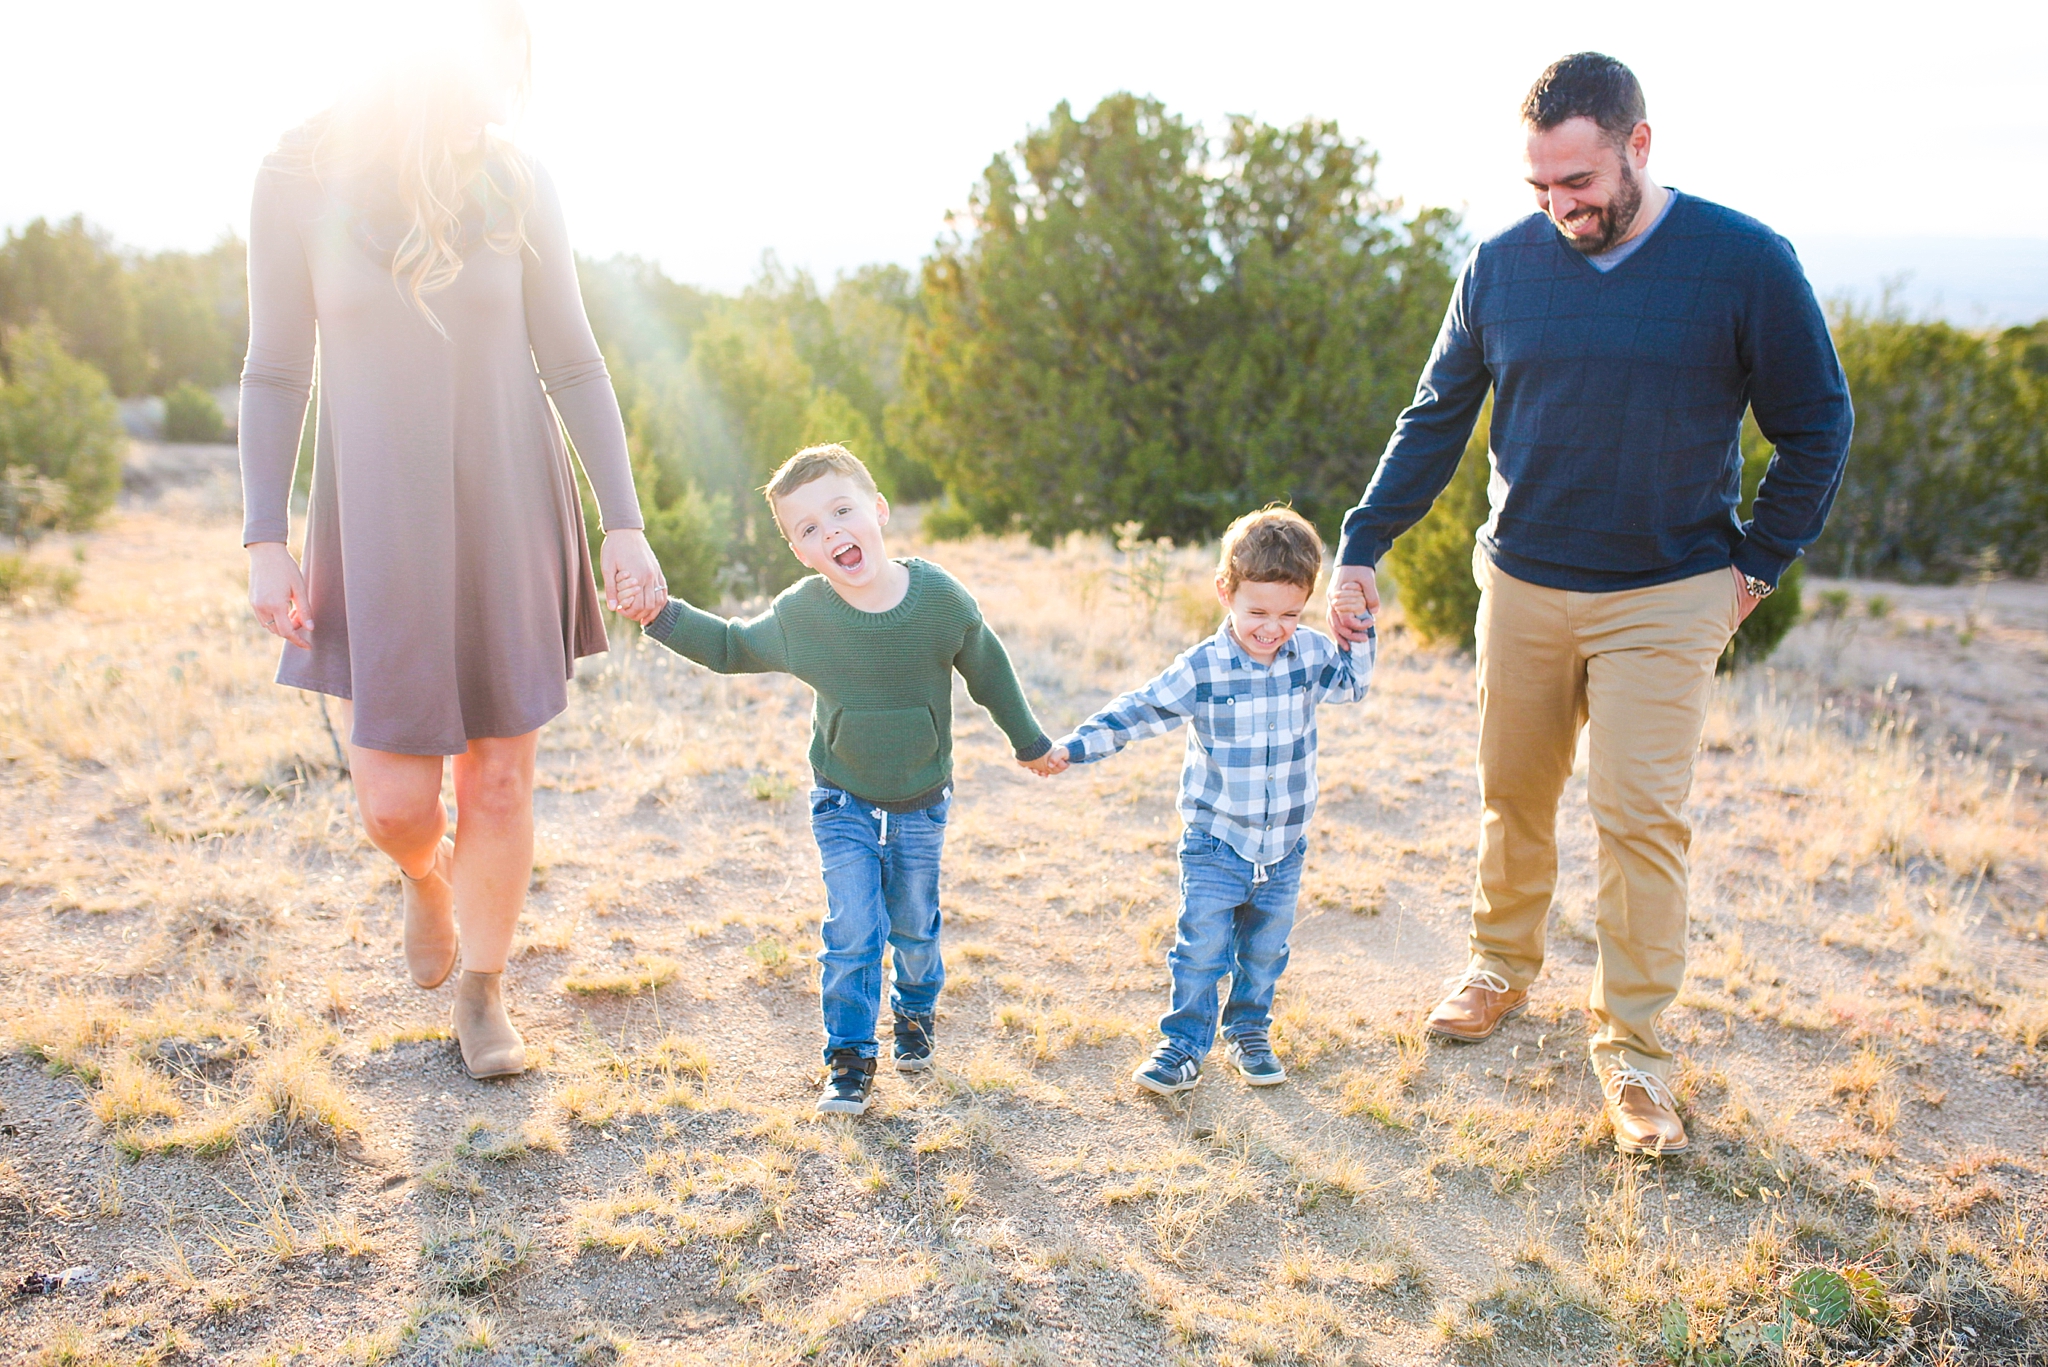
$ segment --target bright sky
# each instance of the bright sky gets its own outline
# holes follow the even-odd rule
[[[518,135],[547,162],[561,188],[580,251],[649,255],[680,279],[728,289],[745,283],[766,248],[824,278],[867,261],[917,262],[994,151],[1014,143],[1062,97],[1081,109],[1124,87],[1211,123],[1237,111],[1278,123],[1329,115],[1382,151],[1381,185],[1411,204],[1451,204],[1486,231],[1526,212],[1515,110],[1531,79],[1556,55],[1594,47],[1629,61],[1647,88],[1659,179],[1758,215],[1798,241],[1870,238],[2002,239],[2048,243],[2048,104],[2038,61],[2048,46],[2048,3],[1958,0],[1943,4],[1733,0],[1721,5],[1238,3],[1039,0],[1031,5],[898,3],[656,4],[527,0],[537,38],[535,94]],[[327,103],[422,0],[187,4],[0,2],[0,226],[80,211],[130,245],[203,247],[227,229],[243,231],[252,169],[279,132]]]

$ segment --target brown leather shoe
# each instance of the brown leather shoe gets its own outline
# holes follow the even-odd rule
[[[1612,1069],[1602,1077],[1606,1116],[1613,1130],[1619,1152],[1662,1155],[1684,1152],[1689,1146],[1689,1139],[1676,1110],[1675,1097],[1664,1080],[1632,1066],[1624,1065]]]
[[[404,918],[404,951],[409,971],[416,984],[425,990],[440,987],[453,970],[459,954],[452,883],[453,843],[444,837],[437,849],[434,866],[423,878],[415,879],[400,869]]]
[[[1485,1040],[1507,1019],[1527,1009],[1526,989],[1511,989],[1504,978],[1490,970],[1474,969],[1446,982],[1451,991],[1432,1011],[1425,1022],[1428,1033],[1466,1042]]]

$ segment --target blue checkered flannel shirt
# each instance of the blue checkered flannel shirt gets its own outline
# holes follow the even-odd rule
[[[1108,757],[1134,740],[1163,734],[1190,722],[1177,809],[1188,826],[1215,837],[1260,870],[1288,856],[1312,819],[1317,797],[1315,709],[1320,702],[1356,702],[1366,695],[1376,658],[1376,634],[1349,650],[1315,629],[1299,628],[1268,667],[1258,664],[1236,643],[1226,623],[1215,635],[1188,649],[1154,680],[1118,698],[1059,741],[1073,762],[1086,763]]]

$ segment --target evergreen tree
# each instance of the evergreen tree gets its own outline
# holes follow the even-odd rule
[[[1362,486],[1426,356],[1449,291],[1455,219],[1428,211],[1403,224],[1373,186],[1374,156],[1326,121],[1281,130],[1240,118],[1217,140],[1152,100],[1119,93],[1078,119],[1064,102],[1016,150],[993,159],[974,193],[969,224],[940,242],[923,273],[923,315],[912,322],[904,376],[918,412],[901,426],[967,514],[991,529],[1017,522],[1038,538],[1139,520],[1147,532],[1194,540],[1214,534],[1239,511],[1280,497],[1330,525]]]
[[[128,442],[106,379],[92,364],[67,355],[55,325],[43,321],[5,334],[6,374],[0,385],[0,470],[24,469],[62,484],[67,494],[60,525],[73,529],[89,528],[112,505],[120,489],[122,457]]]

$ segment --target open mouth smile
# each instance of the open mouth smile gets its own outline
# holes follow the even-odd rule
[[[864,550],[856,543],[850,542],[831,554],[832,562],[848,574],[858,573],[865,563]]]

